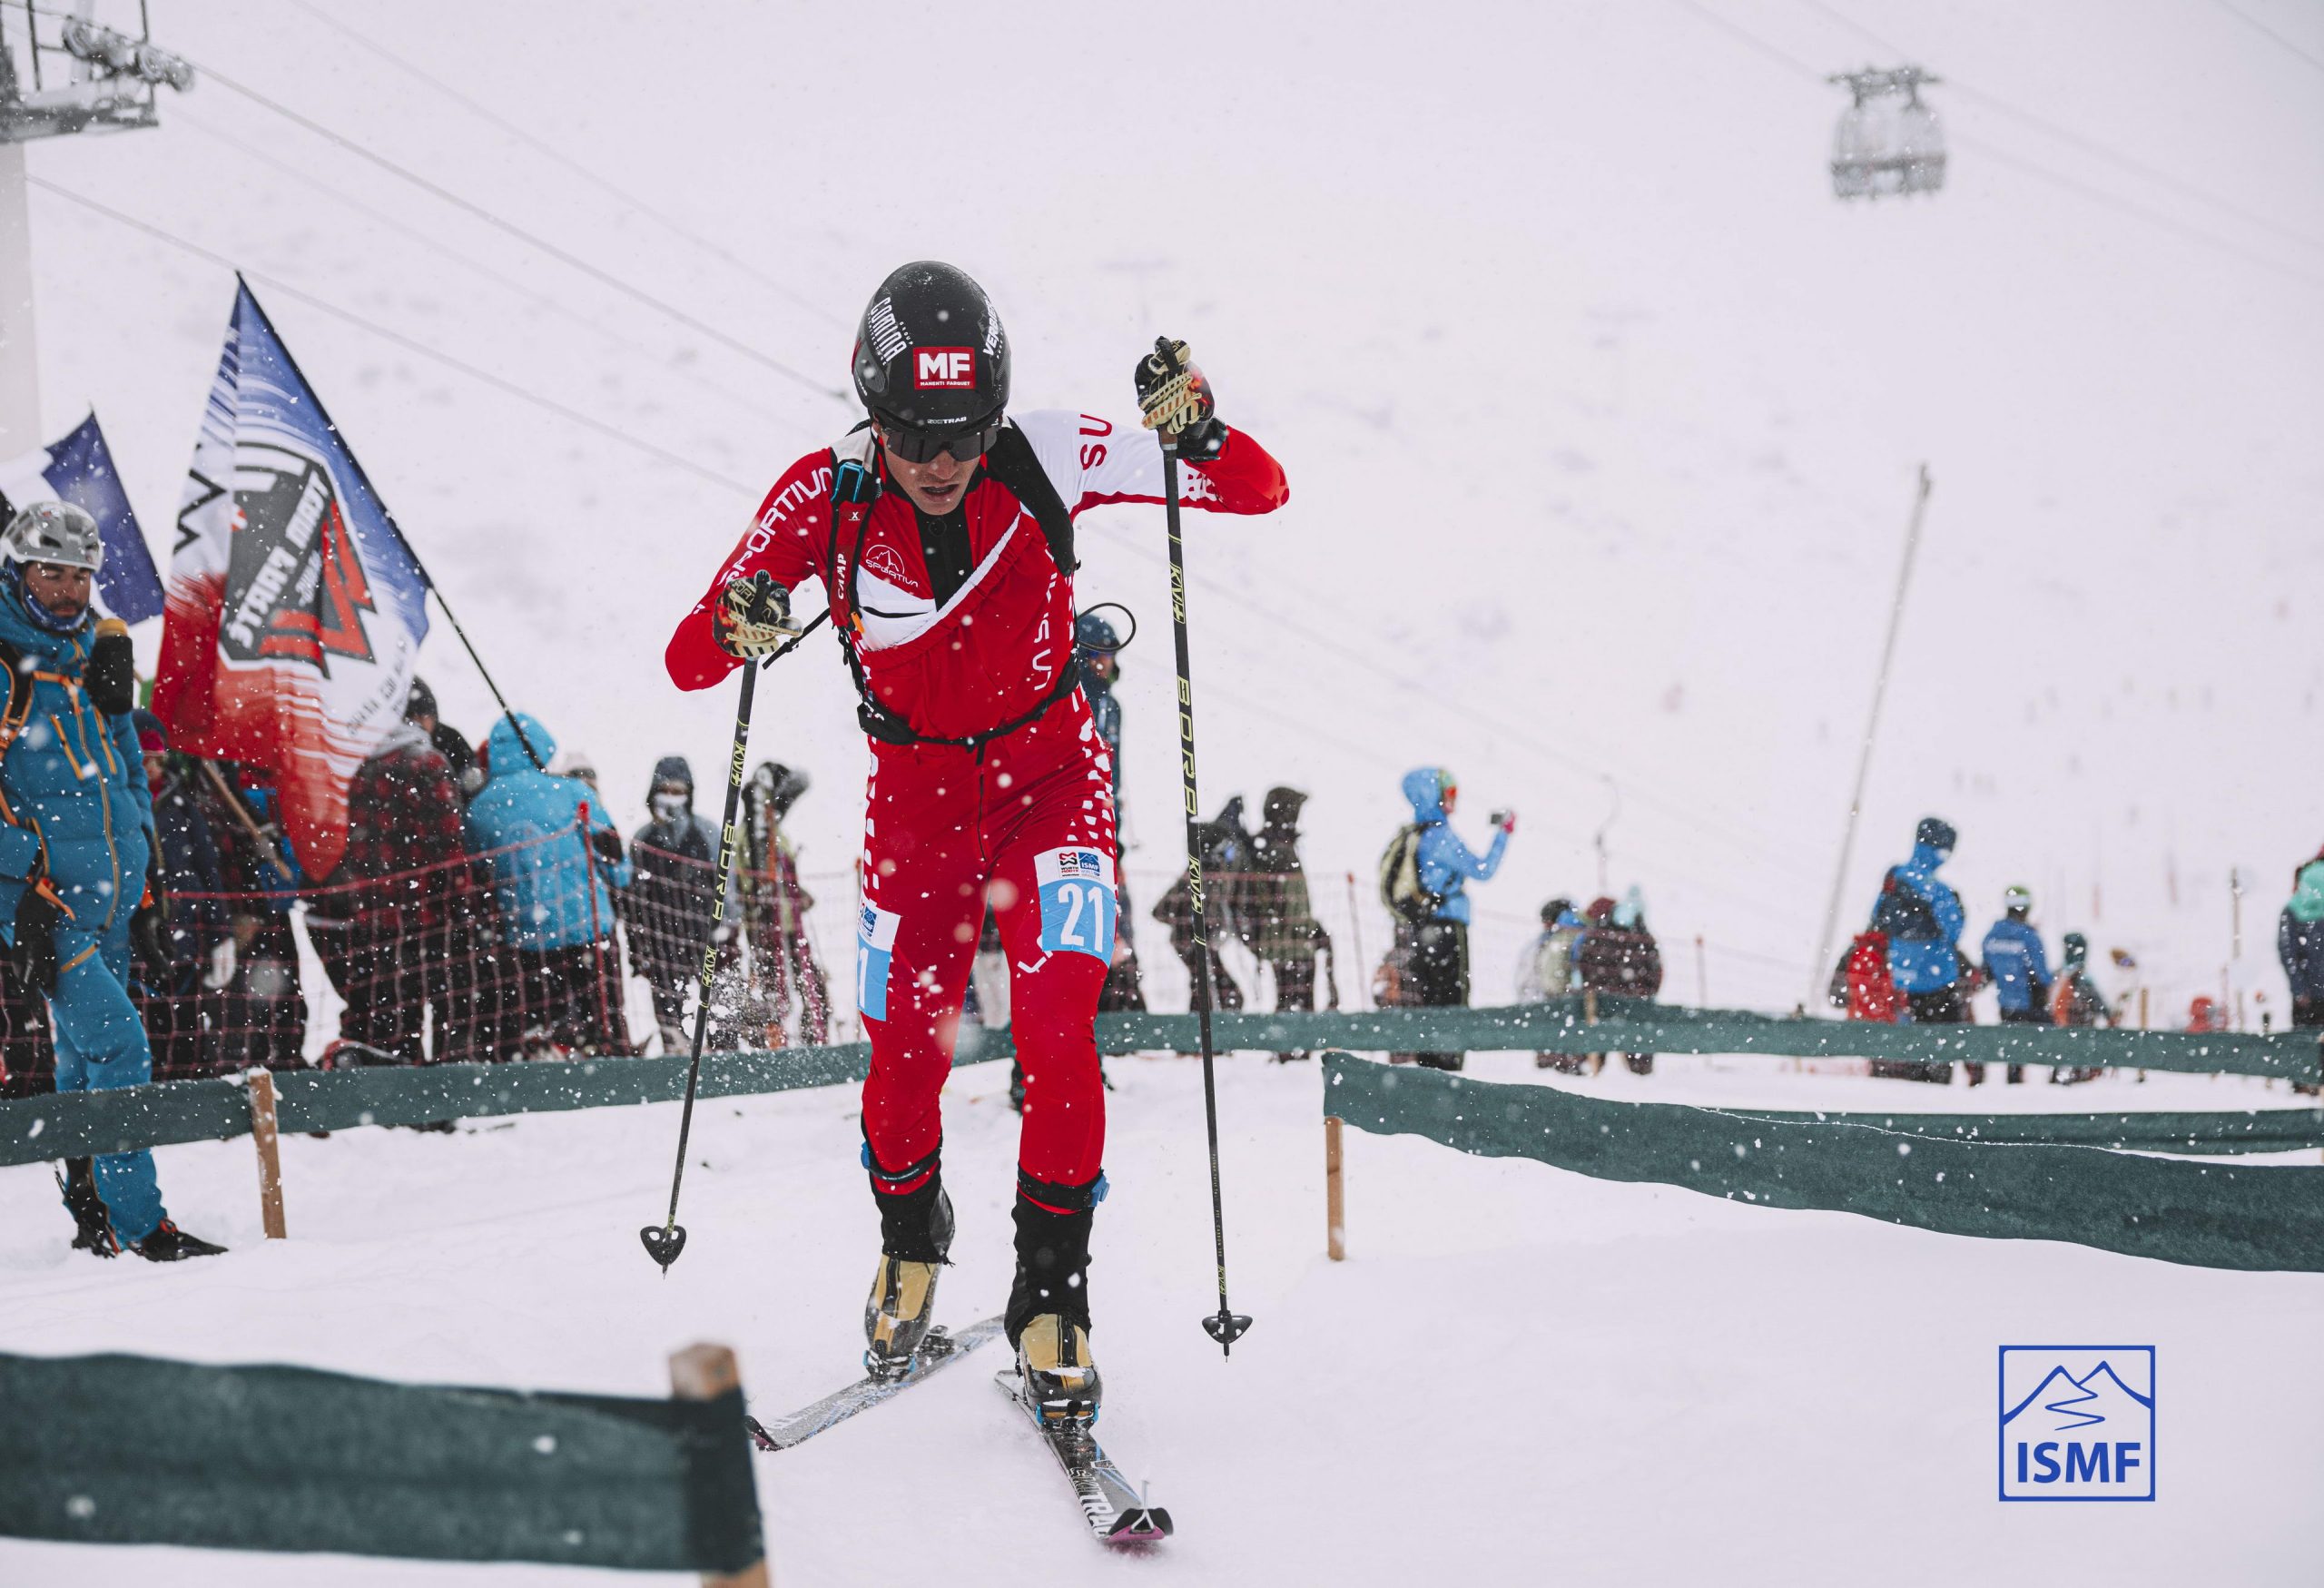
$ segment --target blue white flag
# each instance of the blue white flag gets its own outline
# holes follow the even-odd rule
[[[162,614],[164,603],[162,587],[94,412],[62,440],[0,465],[0,493],[13,511],[43,500],[63,500],[81,507],[94,516],[102,535],[104,555],[96,580],[100,602],[107,612],[131,624]]]

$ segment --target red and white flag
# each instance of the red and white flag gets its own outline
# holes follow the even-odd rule
[[[427,626],[427,576],[250,290],[241,284],[177,521],[154,706],[181,750],[261,767],[273,774],[288,834],[308,877],[325,877],[336,868],[347,843],[349,784],[357,768],[399,721]]]

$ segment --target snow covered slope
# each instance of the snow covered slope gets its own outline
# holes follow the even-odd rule
[[[1222,1068],[1233,1300],[1257,1321],[1227,1362],[1198,1327],[1211,1277],[1198,1067],[1179,1060],[1114,1061],[1112,1179],[1091,1272],[1108,1385],[1106,1442],[1176,1515],[1181,1534],[1152,1559],[1119,1561],[1088,1542],[1054,1466],[988,1384],[996,1351],[758,1468],[775,1580],[790,1588],[1112,1583],[1394,1585],[1420,1583],[1994,1584],[2315,1581],[2324,1277],[2205,1272],[2059,1245],[1947,1238],[1837,1214],[1770,1212],[1667,1189],[1602,1183],[1521,1161],[1469,1159],[1413,1138],[1346,1137],[1348,1262],[1326,1262],[1316,1074],[1243,1060]],[[714,1104],[696,1122],[685,1255],[665,1280],[634,1235],[662,1206],[672,1107],[493,1121],[452,1137],[368,1129],[284,1142],[289,1242],[261,1243],[247,1143],[171,1149],[162,1164],[172,1203],[237,1250],[176,1272],[74,1258],[42,1169],[0,1170],[0,1341],[41,1351],[133,1350],[205,1361],[289,1360],[401,1378],[665,1393],[664,1354],[703,1337],[734,1344],[754,1406],[802,1406],[852,1375],[876,1223],[854,1162],[854,1099],[841,1089]],[[2159,1348],[2156,1505],[2000,1505],[1995,1500],[1997,1344],[2125,1340]],[[572,1582],[569,1573],[0,1543],[0,1581],[29,1588]],[[948,1093],[948,1175],[961,1228],[939,1311],[967,1321],[1004,1300],[1014,1127],[997,1068],[960,1071]],[[1669,1062],[1652,1082],[1592,1082],[1630,1095],[1737,1097],[1751,1074]],[[2077,1106],[2226,1104],[2237,1082],[2078,1088]],[[1884,1106],[1945,1092],[1827,1078],[1814,1083],[1830,1107]],[[1493,1079],[1536,1072],[1509,1057],[1478,1063]]]
[[[2240,981],[2282,994],[2266,941],[2293,861],[2324,839],[2316,803],[2324,375],[2324,75],[2230,7],[1788,0],[1241,8],[1220,35],[1135,8],[860,6],[221,3],[157,10],[158,35],[212,73],[153,133],[35,147],[34,174],[242,264],[511,693],[601,763],[618,806],[638,816],[652,757],[679,748],[713,774],[730,703],[675,695],[658,665],[665,636],[781,467],[849,422],[837,386],[857,307],[894,262],[936,254],[985,279],[1015,334],[1020,402],[1127,409],[1129,364],[1157,330],[1190,337],[1232,415],[1287,460],[1295,500],[1273,521],[1198,526],[1190,550],[1205,807],[1285,781],[1310,787],[1315,870],[1366,873],[1398,814],[1397,774],[1427,760],[1461,772],[1473,832],[1502,803],[1524,814],[1506,875],[1483,890],[1479,981],[1497,988],[1541,898],[1596,890],[1589,841],[1609,817],[1613,891],[1640,881],[1666,938],[1706,936],[1712,1001],[1786,1007],[1804,993],[1917,463],[1937,482],[1844,921],[1931,809],[1961,825],[1957,878],[1980,923],[2012,881],[2036,887],[2045,924],[2135,950],[2175,1013],[2227,961],[2230,866],[2253,878]],[[36,190],[42,366],[52,431],[97,404],[160,553],[231,293],[227,269]],[[1150,900],[1177,856],[1159,514],[1120,510],[1087,536],[1083,600],[1126,599],[1148,626],[1127,658],[1133,875]],[[1942,195],[1866,210],[1834,202],[1822,166],[1840,98],[1817,74],[1909,54],[1939,72],[1955,158]],[[819,777],[799,815],[810,863],[843,897],[862,757],[842,670],[821,650],[787,663],[762,699],[760,748]],[[692,463],[660,462],[291,296],[294,288]],[[427,668],[453,721],[480,732],[488,700],[445,635]],[[525,229],[717,330],[704,335],[527,246],[492,222]],[[2244,10],[2315,54],[2315,13],[2254,0]],[[475,205],[467,212],[402,182],[358,151],[409,167]],[[336,146],[231,87],[263,94],[351,142]],[[417,73],[475,98],[550,153],[480,118]],[[662,211],[707,248],[625,206],[601,182]]]

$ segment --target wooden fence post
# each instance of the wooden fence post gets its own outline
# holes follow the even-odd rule
[[[672,1355],[669,1362],[674,1399],[695,1401],[712,1400],[740,1387],[739,1366],[733,1351],[724,1346],[699,1343]],[[771,1588],[772,1580],[763,1553],[759,1561],[733,1574],[704,1573],[700,1580],[703,1588]]]
[[[1327,1213],[1327,1250],[1330,1261],[1344,1261],[1345,1257],[1343,1164],[1343,1126],[1339,1117],[1327,1116],[1324,1120],[1325,1164]]]
[[[252,1124],[252,1136],[258,1160],[262,1223],[265,1238],[271,1240],[286,1238],[279,1147],[276,1096],[270,1071],[259,1068],[249,1072],[247,1080]]]
[[[1582,995],[1584,1010],[1585,1024],[1594,1027],[1599,1019],[1597,992],[1595,989],[1585,989]],[[1603,1070],[1607,1056],[1603,1052],[1590,1054],[1591,1074],[1595,1076]]]

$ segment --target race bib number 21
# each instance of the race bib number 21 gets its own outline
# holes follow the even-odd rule
[[[1040,912],[1039,948],[1049,952],[1077,952],[1111,962],[1118,912],[1114,860],[1095,848],[1060,848],[1036,855],[1036,873]]]

